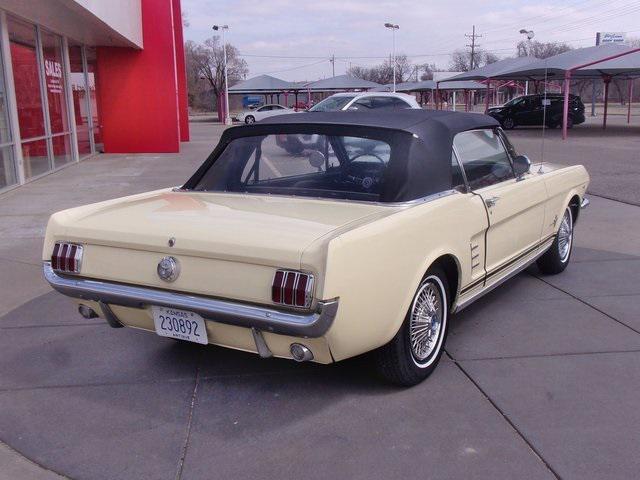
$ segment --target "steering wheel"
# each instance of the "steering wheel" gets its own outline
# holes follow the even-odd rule
[[[354,163],[355,160],[361,157],[366,156],[373,157],[383,164],[383,165],[386,164],[385,160],[383,159],[378,155],[374,153],[370,152],[361,152],[356,155],[352,158],[351,159],[350,164]],[[364,162],[355,162],[356,163],[366,163]]]
[[[358,154],[352,158],[347,168],[346,179],[349,182],[359,186],[365,190],[369,190],[377,184],[380,180],[380,172],[386,165],[386,161],[374,153],[363,152]],[[365,156],[374,158],[378,161],[376,163],[364,162],[358,162],[354,160]]]

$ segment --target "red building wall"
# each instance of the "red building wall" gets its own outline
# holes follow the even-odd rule
[[[97,47],[97,68],[98,98],[101,111],[102,131],[105,153],[147,153],[178,152],[181,138],[184,142],[189,139],[186,94],[186,74],[184,66],[184,51],[182,41],[182,23],[180,14],[180,0],[142,0],[143,50],[113,47]]]

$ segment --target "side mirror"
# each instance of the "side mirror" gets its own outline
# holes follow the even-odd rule
[[[513,159],[514,169],[516,177],[518,178],[522,176],[530,171],[531,163],[530,159],[525,155],[519,155]]]
[[[325,164],[326,160],[325,156],[319,151],[317,150],[312,150],[309,155],[308,160],[311,166],[320,170]]]

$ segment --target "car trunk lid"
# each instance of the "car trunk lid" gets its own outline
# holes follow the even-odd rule
[[[175,191],[165,190],[147,196],[126,198],[116,202],[108,202],[66,222],[64,233],[65,239],[91,244],[137,250],[173,253],[201,257],[290,268],[299,268],[301,255],[307,245],[337,229],[375,217],[391,213],[394,209],[377,204],[372,204],[274,196]],[[174,246],[169,247],[170,238]]]

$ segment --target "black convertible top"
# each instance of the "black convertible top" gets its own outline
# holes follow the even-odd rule
[[[249,129],[261,125],[269,125],[273,124],[286,125],[318,124],[329,125],[344,125],[394,129],[416,134],[425,141],[443,140],[437,133],[442,133],[442,129],[446,129],[452,137],[459,132],[480,128],[490,128],[499,126],[498,122],[491,117],[483,114],[419,109],[403,109],[393,110],[389,109],[366,112],[347,111],[327,112],[310,112],[281,115],[266,118],[258,124],[250,125]]]
[[[396,140],[399,161],[391,162],[385,182],[385,190],[380,201],[391,202],[412,200],[451,189],[452,181],[451,156],[454,136],[460,132],[477,129],[498,127],[499,123],[491,117],[483,114],[418,109],[386,110],[382,109],[370,112],[310,112],[273,116],[254,124],[232,127],[225,130],[219,144],[209,158],[183,187],[189,189],[194,188],[217,158],[231,141],[238,138],[273,134],[306,133],[321,133],[326,135],[371,137],[393,135]]]
[[[295,114],[279,115],[266,118],[259,123],[251,125],[237,127],[241,137],[263,125],[305,125],[309,124],[320,125],[343,125],[380,128],[386,128],[414,133],[424,141],[447,143],[447,139],[441,136],[445,130],[452,139],[457,133],[478,128],[492,128],[500,125],[493,117],[476,113],[448,112],[450,111],[413,109],[395,110],[388,109],[371,112],[307,112]],[[230,130],[226,130],[230,133],[236,133]],[[451,160],[449,155],[446,162]]]

